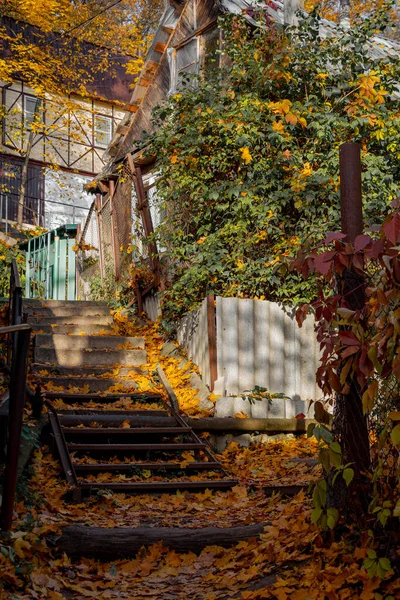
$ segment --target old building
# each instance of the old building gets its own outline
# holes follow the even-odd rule
[[[130,99],[133,77],[125,73],[124,64],[129,61],[129,57],[111,56],[107,73],[95,73],[92,82],[86,87],[85,94],[71,94],[67,97],[46,93],[40,100],[24,80],[23,73],[16,74],[13,83],[0,81],[1,98],[0,199],[0,215],[3,220],[16,221],[17,215],[22,171],[33,123],[35,124],[28,157],[29,161],[24,201],[23,222],[43,226],[50,229],[66,223],[77,223],[86,218],[91,199],[83,189],[104,167],[104,153],[116,132]],[[2,25],[10,34],[21,35],[31,43],[35,43],[39,33],[35,27],[9,18],[2,18]],[[88,44],[88,52],[96,52],[96,48]],[[53,38],[53,43],[57,43],[57,37]],[[7,54],[7,48],[3,48],[3,53]]]

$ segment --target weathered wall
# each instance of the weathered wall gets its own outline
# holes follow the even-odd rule
[[[149,295],[144,299],[143,305],[143,309],[146,314],[150,320],[155,321],[161,314],[160,302],[158,297]]]
[[[298,327],[293,313],[287,313],[278,303],[246,299],[216,297],[217,360],[218,378],[215,391],[223,396],[216,406],[218,416],[232,416],[241,411],[258,418],[264,417],[291,418],[302,412],[308,414],[308,400],[319,398],[322,393],[316,383],[315,377],[319,362],[319,348],[314,330],[314,320],[311,316],[306,319],[302,328]],[[189,357],[199,368],[204,382],[210,387],[210,368],[207,321],[207,305],[204,299],[200,308],[184,316],[178,328],[177,339]],[[270,393],[285,394],[289,399],[278,398],[251,404],[239,396],[242,392],[252,390],[256,385],[266,388]],[[159,314],[148,304],[152,314],[145,308],[151,319]]]
[[[271,393],[283,393],[292,399],[292,404],[285,406],[286,416],[290,417],[304,411],[304,400],[318,398],[322,394],[314,380],[319,361],[319,349],[314,330],[314,321],[312,317],[307,318],[300,330],[292,313],[288,314],[276,303],[265,301],[217,297],[216,303],[218,378],[224,378],[223,386],[227,395],[235,395],[247,390],[251,390],[257,385],[267,388]],[[280,402],[274,401],[276,405]]]

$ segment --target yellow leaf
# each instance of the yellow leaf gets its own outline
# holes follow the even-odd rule
[[[276,132],[280,134],[284,133],[285,129],[283,123],[280,121],[275,121],[272,125],[272,129]]]
[[[298,120],[296,116],[292,113],[290,112],[286,114],[285,119],[287,122],[293,125],[296,125]]]
[[[235,418],[244,419],[248,418],[248,415],[246,414],[242,411],[234,414]]]
[[[251,162],[252,158],[252,156],[249,151],[248,147],[243,147],[241,148],[240,149],[242,161],[243,159],[247,165],[248,164]]]
[[[31,546],[29,542],[28,542],[22,538],[19,538],[15,541],[14,546],[16,553],[20,558],[24,558],[24,554],[23,550],[30,550]]]

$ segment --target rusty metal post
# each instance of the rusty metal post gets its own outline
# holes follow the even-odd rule
[[[7,531],[11,528],[12,521],[17,480],[18,462],[20,450],[21,435],[23,420],[23,412],[25,401],[26,377],[31,328],[27,325],[20,325],[17,335],[16,341],[16,345],[13,352],[10,379],[9,412],[8,443],[7,454],[4,477],[3,493],[3,497],[0,515],[0,527],[3,531]]]
[[[363,232],[362,197],[361,158],[360,145],[356,143],[345,143],[340,146],[339,152],[340,164],[340,190],[341,220],[342,232],[348,235],[347,241],[354,242],[355,238]]]
[[[207,295],[207,319],[208,339],[210,374],[210,390],[213,391],[215,382],[217,379],[217,343],[216,320],[215,295]]]
[[[342,458],[344,463],[351,463],[355,473],[356,482],[362,480],[362,473],[368,471],[370,464],[370,448],[367,422],[363,413],[362,398],[362,391],[355,378],[351,377],[348,382],[350,387],[348,394],[340,394],[337,398],[334,419],[334,431],[339,435],[342,446]],[[355,143],[345,143],[340,148],[340,170],[341,214],[342,232],[347,235],[346,241],[353,243],[356,237],[363,233],[361,170],[360,145]],[[350,268],[345,270],[338,278],[338,290],[350,310],[361,310],[365,305],[365,281],[363,276]],[[340,378],[341,365],[340,365],[338,374]]]

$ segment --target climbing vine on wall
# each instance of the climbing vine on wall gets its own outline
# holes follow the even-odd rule
[[[155,112],[156,134],[151,138],[150,153],[158,157],[160,202],[164,206],[166,218],[158,234],[172,273],[172,284],[164,298],[164,313],[170,321],[193,307],[208,293],[275,300],[296,303],[313,297],[315,290],[312,278],[305,282],[294,273],[288,273],[285,257],[294,255],[305,240],[312,243],[322,239],[326,230],[338,229],[338,148],[343,141],[359,141],[362,147],[365,216],[368,224],[378,222],[386,213],[391,199],[399,191],[400,121],[397,104],[392,95],[400,78],[400,61],[374,44],[373,36],[386,25],[386,12],[384,7],[348,32],[338,30],[337,35],[322,39],[319,33],[319,18],[316,12],[302,21],[298,30],[279,30],[263,13],[251,15],[260,20],[261,27],[253,27],[243,17],[225,16],[219,21],[223,31],[226,70],[215,70],[190,83]]]

